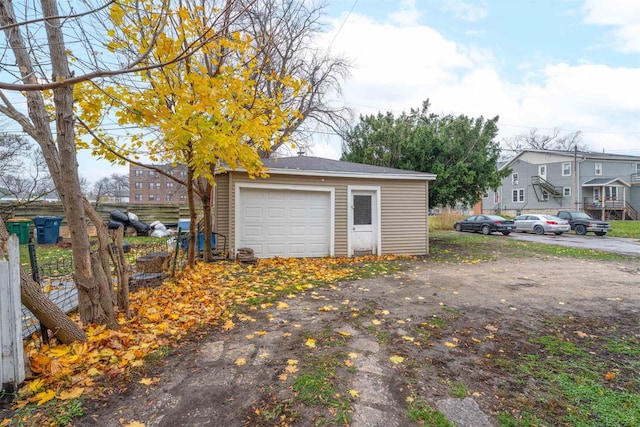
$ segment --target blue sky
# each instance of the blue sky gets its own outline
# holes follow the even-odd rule
[[[563,134],[579,131],[583,132],[583,141],[591,150],[640,155],[640,0],[327,0],[326,30],[317,41],[317,47],[348,59],[352,65],[351,77],[342,83],[343,94],[333,94],[333,102],[351,107],[356,115],[391,111],[398,114],[420,106],[424,100],[430,99],[432,112],[490,118],[499,115],[499,140],[537,128],[542,133],[549,133],[556,127]],[[97,161],[85,152],[79,155],[80,175],[92,181],[117,173],[128,173],[128,167],[113,166],[104,161]],[[339,159],[341,144],[337,137],[318,131],[308,154]],[[17,125],[0,120],[0,125],[8,131],[18,131]]]
[[[578,131],[583,132],[583,141],[591,150],[640,155],[640,0],[424,0],[420,1],[362,0],[330,0],[327,19],[328,31],[320,44],[350,59],[353,65],[352,77],[343,84],[344,95],[335,102],[343,102],[355,109],[356,114],[372,114],[382,111],[399,112],[418,107],[428,98],[435,113],[491,117],[499,114],[500,140],[536,128],[542,133],[549,133],[556,128],[563,134]],[[311,153],[332,158],[339,156],[339,144],[333,138],[319,138]]]

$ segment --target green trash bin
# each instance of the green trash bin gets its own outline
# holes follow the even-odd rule
[[[6,223],[9,234],[16,234],[19,240],[19,244],[25,244],[29,242],[31,222],[31,219],[25,218],[10,218]]]

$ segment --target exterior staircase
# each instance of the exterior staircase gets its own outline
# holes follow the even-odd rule
[[[538,201],[542,201],[547,200],[544,196],[545,191],[550,197],[555,198],[559,198],[563,197],[563,188],[561,187],[555,186],[540,176],[536,175],[531,177],[531,182]]]

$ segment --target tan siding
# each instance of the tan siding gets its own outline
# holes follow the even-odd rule
[[[400,180],[396,181],[382,181],[381,225],[382,243],[382,254],[401,254],[422,255],[428,253],[427,240],[427,231],[426,220],[428,209],[426,185],[426,181],[411,181]]]
[[[215,231],[228,237],[230,236],[229,229],[229,213],[228,209],[229,201],[229,176],[226,174],[218,174],[216,178],[214,217],[214,231]]]
[[[245,173],[231,172],[229,176],[229,227],[230,247],[233,248],[235,243],[234,229],[233,225],[235,220],[235,183],[260,183],[278,185],[324,186],[333,187],[335,195],[335,223],[334,252],[335,256],[347,256],[347,224],[348,216],[347,189],[349,185],[356,186],[379,186],[381,190],[381,215],[382,253],[409,254],[424,254],[428,253],[426,217],[428,209],[426,190],[428,184],[424,181],[335,178],[325,177],[277,175],[272,175],[267,179],[260,179],[250,180]]]

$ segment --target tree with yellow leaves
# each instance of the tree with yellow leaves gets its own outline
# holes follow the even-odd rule
[[[76,139],[77,109],[74,86],[88,81],[132,73],[134,82],[141,82],[142,74],[168,66],[167,77],[178,68],[170,68],[191,58],[238,17],[232,6],[240,1],[226,0],[216,12],[220,20],[217,25],[204,22],[197,26],[200,33],[191,32],[190,39],[183,38],[184,44],[172,44],[167,28],[180,28],[171,24],[182,18],[173,12],[174,0],[120,0],[116,2],[97,2],[87,1],[66,3],[55,0],[40,0],[31,5],[5,0],[0,0],[0,47],[4,58],[0,84],[0,114],[13,121],[40,146],[63,206],[70,229],[74,266],[74,280],[78,290],[80,319],[83,324],[96,323],[117,327],[111,283],[107,275],[109,271],[109,246],[106,240],[106,228],[100,216],[82,194],[79,177]],[[53,304],[49,302],[36,283],[23,273],[21,279],[23,301],[42,323],[64,342],[87,339],[85,333]],[[99,250],[92,254],[86,220],[93,222],[99,233]],[[112,39],[105,51],[103,42],[107,37]],[[196,171],[203,167],[196,162],[192,162]],[[132,42],[122,36],[132,35]],[[189,143],[198,144],[196,138]]]
[[[195,264],[196,212],[194,190],[198,193],[204,212],[204,246],[210,248],[211,228],[210,193],[215,174],[221,170],[243,168],[253,177],[265,174],[259,152],[269,151],[274,140],[280,140],[287,123],[300,114],[295,110],[282,107],[283,92],[298,93],[304,82],[278,73],[264,74],[258,68],[261,63],[251,39],[246,33],[229,30],[229,15],[221,14],[217,10],[188,2],[179,2],[179,6],[169,12],[165,28],[157,35],[156,48],[148,60],[154,63],[167,62],[178,50],[184,50],[193,43],[201,43],[202,49],[182,60],[159,68],[136,72],[131,81],[93,81],[77,87],[77,111],[86,130],[94,137],[93,146],[95,153],[113,161],[134,159],[143,152],[154,162],[187,165],[186,185],[191,219],[191,240],[188,257],[190,267]],[[157,10],[147,9],[142,20],[133,21],[127,14],[112,14],[116,27],[111,33],[113,40],[110,46],[113,50],[125,48],[133,52],[146,50],[148,27],[136,24],[156,21]],[[140,131],[132,131],[125,135],[115,135],[99,127],[103,118],[110,113],[122,127],[134,126]],[[265,85],[279,88],[268,93],[258,89]]]

